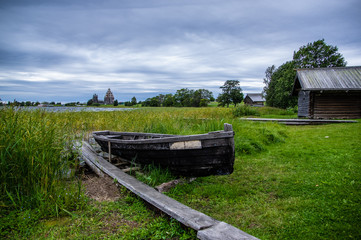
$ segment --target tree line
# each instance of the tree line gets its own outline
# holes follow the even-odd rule
[[[160,106],[167,107],[202,107],[207,106],[209,102],[214,101],[213,93],[208,90],[204,89],[193,90],[186,88],[181,88],[183,89],[177,90],[175,94],[165,94],[167,95],[160,94],[154,97],[149,98],[142,102],[142,106],[153,107],[162,107]]]
[[[230,104],[234,104],[235,106],[243,101],[244,96],[238,80],[227,80],[224,85],[220,87],[222,89],[222,93],[218,95],[217,99],[215,99],[212,92],[206,89],[199,89],[195,90],[186,88],[178,89],[175,94],[160,94],[154,97],[148,98],[144,101],[137,102],[136,96],[132,97],[131,101],[127,101],[123,103],[119,103],[117,99],[114,102],[114,106],[118,106],[119,104],[123,104],[126,106],[131,106],[140,105],[146,107],[206,107],[209,103],[217,100],[219,106],[225,106],[229,107]],[[91,98],[86,105],[91,106],[99,106],[99,103],[94,104]]]
[[[38,101],[35,102],[31,101],[22,101],[20,102],[15,99],[13,102],[8,101],[7,104],[9,106],[22,106],[20,107],[27,106],[37,106],[41,104],[48,105],[62,105],[61,102],[59,102],[55,103],[54,101],[50,102],[41,102],[41,103]],[[2,107],[3,103],[0,98],[0,107],[1,105]]]
[[[175,94],[165,94],[167,95],[160,94],[154,97],[146,99],[145,101],[141,102],[142,106],[151,107],[206,107],[211,102],[216,100],[213,96],[213,94],[210,90],[202,89],[194,90],[186,88],[181,88],[183,89],[177,90]],[[225,106],[229,107],[230,104],[234,104],[235,106],[243,101],[243,94],[238,80],[227,80],[221,88],[222,92],[217,98],[218,106]]]
[[[292,61],[288,61],[277,68],[273,65],[266,69],[265,73],[263,94],[265,95],[266,102],[268,106],[282,108],[286,109],[297,105],[297,97],[291,95],[291,93],[297,72],[294,70],[302,68],[315,68],[338,67],[343,67],[347,64],[342,55],[338,52],[337,46],[327,45],[323,38],[307,45],[301,46],[299,50],[294,52]]]

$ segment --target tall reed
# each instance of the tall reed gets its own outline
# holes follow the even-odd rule
[[[66,211],[74,206],[75,200],[81,197],[80,187],[73,184],[66,184],[65,179],[71,177],[71,170],[75,165],[74,156],[65,150],[71,142],[72,138],[67,132],[67,126],[63,123],[58,123],[55,115],[41,110],[33,111],[25,111],[20,109],[8,108],[2,108],[0,114],[0,180],[1,184],[0,189],[1,205],[8,209],[32,209],[37,208],[42,214],[58,214],[62,209]]]

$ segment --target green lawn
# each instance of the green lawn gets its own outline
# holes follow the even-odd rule
[[[215,218],[231,224],[261,239],[361,239],[361,126],[360,122],[355,124],[345,124],[314,126],[296,126],[284,127],[287,136],[284,142],[268,146],[266,150],[250,155],[238,154],[235,165],[235,172],[228,176],[215,176],[202,178],[186,186],[179,186],[168,195]],[[254,128],[266,123],[253,123]]]

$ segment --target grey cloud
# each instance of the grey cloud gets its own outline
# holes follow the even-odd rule
[[[322,38],[328,43],[347,50],[347,55],[354,64],[361,64],[359,54],[361,47],[359,23],[361,19],[358,9],[360,2],[356,0],[345,1],[331,0],[290,2],[285,0],[273,2],[259,0],[245,1],[194,0],[171,1],[154,0],[144,1],[129,1],[123,0],[93,1],[68,0],[62,1],[21,1],[14,0],[0,2],[0,96],[9,96],[10,100],[19,94],[54,96],[71,100],[70,94],[74,94],[74,99],[89,99],[94,92],[100,93],[110,87],[121,98],[138,94],[140,100],[150,94],[173,92],[184,87],[210,89],[217,96],[220,84],[229,79],[239,79],[244,91],[261,92],[265,68],[273,64],[277,66],[291,59],[293,52],[303,45]]]

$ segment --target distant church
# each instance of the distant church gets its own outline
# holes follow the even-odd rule
[[[92,99],[93,103],[97,103],[101,104],[112,105],[114,102],[114,96],[111,90],[110,89],[109,87],[107,91],[103,101],[98,100],[98,95],[96,94],[94,94]]]
[[[114,98],[113,94],[110,89],[109,87],[104,98],[104,103],[107,105],[112,105],[114,102]]]

